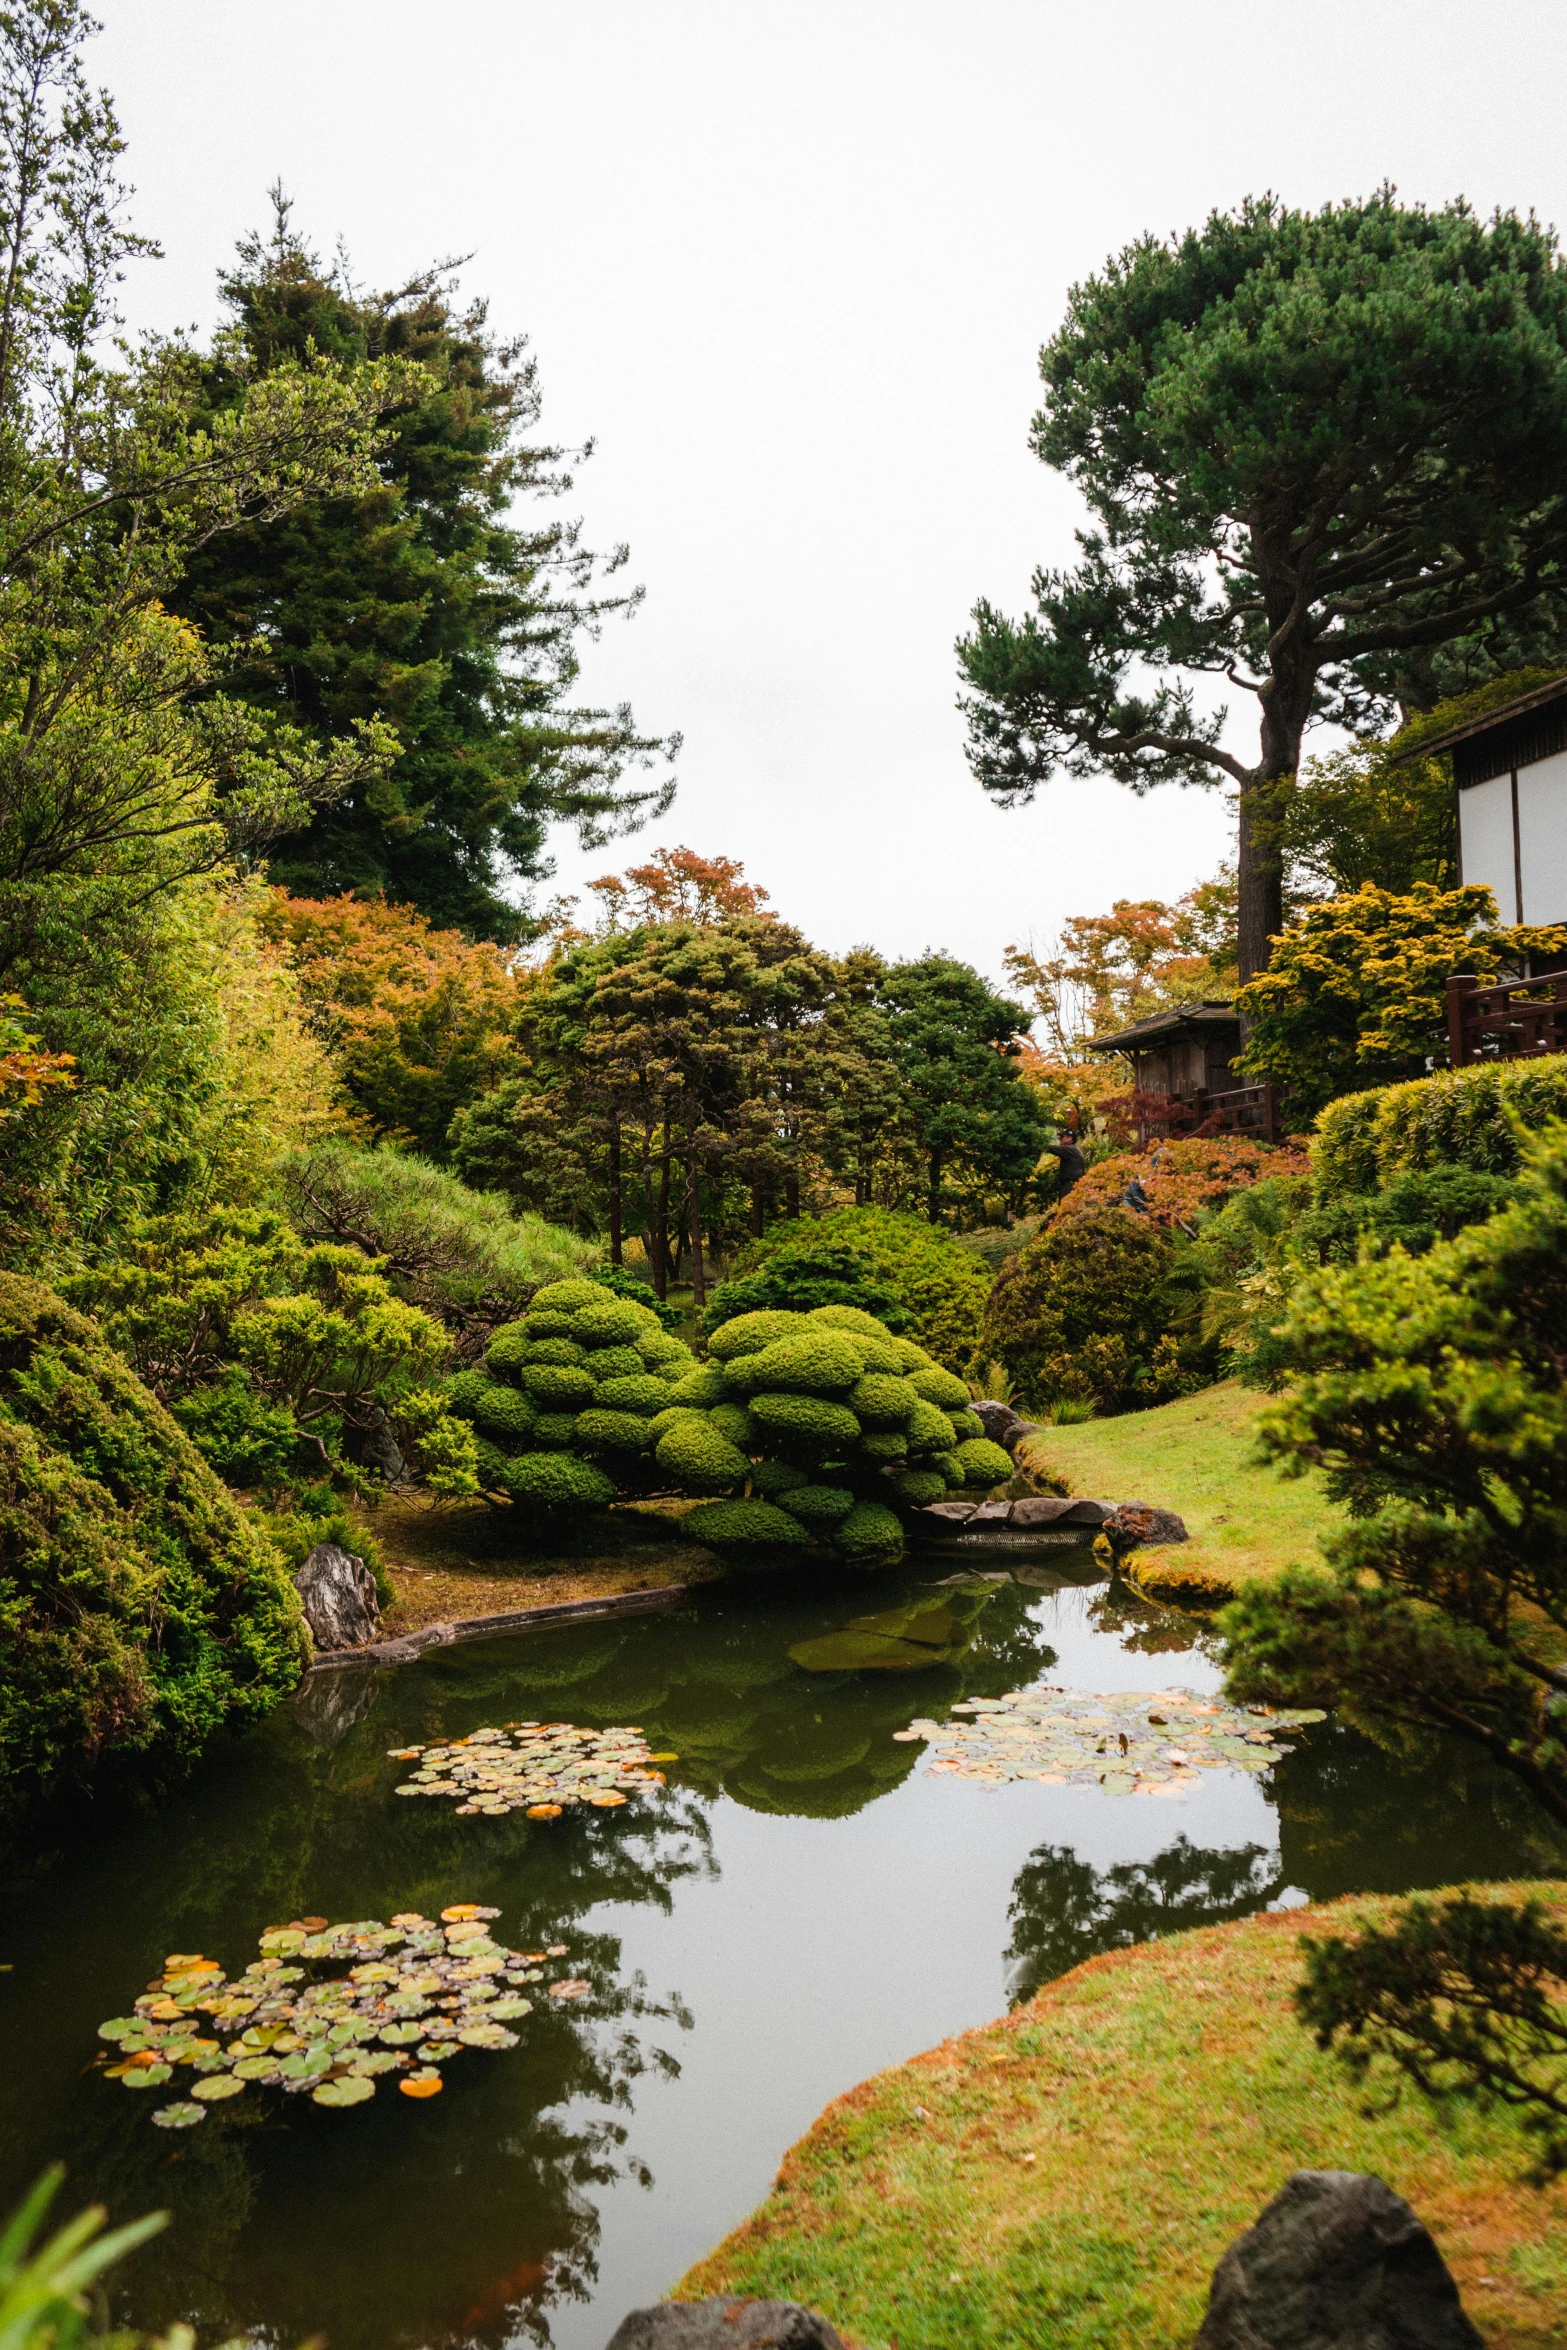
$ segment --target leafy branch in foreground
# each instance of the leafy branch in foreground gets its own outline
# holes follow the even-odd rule
[[[0,2232],[0,2342],[6,2350],[65,2350],[87,2338],[90,2313],[89,2291],[106,2269],[167,2225],[167,2213],[155,2213],[103,2235],[105,2212],[102,2206],[89,2206],[40,2244],[36,2240],[65,2173],[58,2164],[44,2174]]]
[[[1261,1451],[1294,1475],[1316,1466],[1351,1523],[1326,1546],[1332,1573],[1299,1569],[1243,1595],[1220,1620],[1229,1644],[1229,1693],[1249,1701],[1331,1704],[1373,1735],[1446,1730],[1480,1746],[1525,1784],[1552,1819],[1567,1823],[1567,1357],[1567,1126],[1557,1122],[1524,1143],[1518,1198],[1493,1216],[1414,1258],[1400,1248],[1302,1281],[1273,1340],[1274,1359],[1298,1384],[1261,1422]]]
[[[1541,2147],[1536,2184],[1567,2169],[1567,2003],[1567,1932],[1537,1902],[1477,1901],[1466,1892],[1438,1903],[1414,1898],[1390,1929],[1367,1928],[1356,1941],[1306,1938],[1306,1977],[1295,1993],[1296,2011],[1324,2051],[1334,2049],[1355,2080],[1364,2081],[1378,2059],[1392,2064],[1419,2093],[1439,2106],[1463,2099],[1512,2108]]]

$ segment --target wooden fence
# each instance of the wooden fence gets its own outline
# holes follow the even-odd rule
[[[1229,1134],[1274,1144],[1283,1137],[1275,1086],[1271,1084],[1257,1084],[1219,1092],[1200,1090],[1190,1097],[1138,1093],[1130,1098],[1141,1144],[1145,1147],[1154,1137],[1188,1138]]]
[[[1447,980],[1448,1041],[1452,1067],[1458,1068],[1489,1059],[1529,1057],[1567,1051],[1567,970],[1538,977],[1482,986],[1472,974],[1454,975]]]

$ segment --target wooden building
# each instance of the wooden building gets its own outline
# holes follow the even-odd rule
[[[1423,742],[1406,758],[1452,752],[1461,883],[1486,885],[1493,891],[1502,923],[1539,925],[1567,922],[1567,675]]]
[[[1246,1082],[1235,1075],[1232,1065],[1241,1048],[1240,1020],[1231,1004],[1205,1000],[1150,1016],[1114,1034],[1095,1038],[1091,1048],[1095,1053],[1120,1052],[1132,1062],[1137,1093],[1194,1103],[1199,1095],[1223,1095]]]

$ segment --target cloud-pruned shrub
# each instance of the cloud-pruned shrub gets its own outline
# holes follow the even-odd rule
[[[737,1257],[734,1269],[736,1287],[749,1275],[764,1272],[783,1251],[849,1249],[867,1258],[909,1319],[907,1335],[943,1362],[966,1375],[979,1359],[980,1327],[991,1277],[985,1262],[946,1229],[914,1214],[874,1207],[840,1208],[817,1217],[794,1219],[774,1225],[762,1239],[752,1241]]]

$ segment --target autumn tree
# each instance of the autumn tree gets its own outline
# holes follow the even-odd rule
[[[1553,233],[1510,212],[1482,223],[1462,201],[1436,211],[1404,206],[1386,188],[1368,200],[1300,213],[1265,195],[1167,242],[1146,236],[1073,291],[1065,322],[1040,356],[1046,399],[1032,426],[1034,451],[1081,489],[1093,516],[1075,568],[1036,573],[1034,611],[1016,622],[982,601],[959,648],[975,776],[1004,805],[1024,804],[1055,771],[1109,774],[1140,792],[1170,782],[1239,786],[1239,974],[1264,971],[1284,914],[1280,787],[1299,771],[1306,728],[1324,720],[1367,732],[1412,697],[1440,647],[1463,643],[1483,663],[1488,631],[1558,634],[1567,588],[1567,284]],[[1252,757],[1223,747],[1223,712],[1199,708],[1193,681],[1206,675],[1256,698],[1259,737]]]
[[[681,921],[708,928],[728,920],[750,916],[766,921],[775,918],[767,908],[768,890],[744,880],[741,862],[723,856],[703,857],[687,846],[657,850],[648,862],[628,868],[625,874],[605,876],[588,885],[599,901],[601,927],[606,930],[631,930],[654,924]]]

